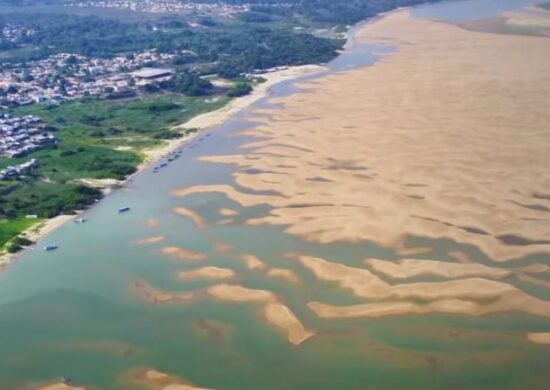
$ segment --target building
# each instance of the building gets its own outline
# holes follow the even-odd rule
[[[163,68],[155,68],[145,67],[141,69],[133,72],[130,74],[137,79],[142,80],[156,80],[168,77],[171,77],[173,73],[173,69]]]

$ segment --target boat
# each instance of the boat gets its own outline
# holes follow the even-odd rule
[[[160,164],[160,167],[164,167],[168,166],[168,163],[164,162],[165,163]]]
[[[118,209],[118,212],[121,213],[126,212],[130,210],[130,207],[126,206],[124,207],[122,207]]]
[[[53,244],[48,245],[44,246],[44,250],[47,251],[52,251],[58,249],[58,246]]]
[[[85,223],[87,221],[86,218],[82,217],[78,217],[80,218],[77,218],[73,221],[76,223]]]

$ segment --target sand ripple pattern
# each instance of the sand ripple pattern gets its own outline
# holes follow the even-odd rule
[[[452,25],[414,19],[406,11],[393,14],[366,28],[361,35],[366,39],[397,44],[400,51],[385,58],[375,66],[329,76],[307,86],[315,92],[300,93],[281,99],[284,109],[272,111],[262,125],[247,132],[263,139],[246,145],[247,155],[206,157],[207,161],[237,164],[240,168],[235,174],[235,181],[242,187],[257,191],[270,191],[276,195],[246,194],[228,185],[200,186],[175,192],[180,195],[207,192],[221,192],[244,206],[267,204],[274,207],[269,216],[249,220],[249,224],[271,224],[288,226],[287,231],[319,243],[374,241],[387,247],[399,247],[408,236],[450,239],[460,243],[474,245],[495,261],[511,260],[533,254],[549,254],[550,250],[550,113],[542,102],[550,101],[550,75],[547,70],[550,53],[547,38],[491,34],[471,31]]]
[[[202,157],[204,162],[236,164],[235,186],[226,184],[197,186],[173,191],[174,196],[185,197],[193,194],[220,193],[244,207],[270,205],[270,213],[247,220],[249,225],[277,225],[285,227],[286,232],[316,243],[376,243],[404,256],[431,252],[430,248],[408,248],[409,237],[449,240],[478,248],[490,261],[447,254],[459,262],[431,258],[395,260],[366,259],[360,268],[302,255],[297,261],[319,278],[346,290],[366,302],[346,307],[311,300],[307,306],[319,316],[329,318],[434,313],[481,315],[512,310],[550,317],[550,303],[520,290],[518,280],[549,289],[546,279],[550,247],[550,112],[542,102],[550,101],[550,46],[547,38],[471,31],[456,25],[413,18],[408,11],[397,11],[366,27],[361,34],[362,39],[395,45],[399,50],[371,67],[331,75],[303,86],[308,90],[273,101],[285,107],[281,109],[262,109],[256,119],[262,123],[244,134],[258,138],[244,146],[242,155]],[[526,256],[537,255],[538,265]],[[412,278],[429,279],[425,282],[412,282]]]

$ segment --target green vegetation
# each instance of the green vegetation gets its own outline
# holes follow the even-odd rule
[[[0,158],[0,167],[25,161],[35,157],[41,165],[22,181],[0,181],[0,217],[4,222],[0,222],[0,247],[6,245],[7,250],[17,250],[24,244],[21,240],[9,241],[37,221],[24,219],[24,215],[35,214],[43,219],[85,208],[101,197],[101,191],[81,184],[77,181],[82,178],[102,179],[107,178],[122,179],[133,172],[142,160],[141,150],[157,145],[163,140],[181,137],[182,133],[172,130],[171,126],[185,121],[200,113],[220,108],[229,101],[229,97],[193,97],[178,95],[163,95],[143,99],[108,101],[104,100],[70,101],[58,106],[34,105],[15,109],[13,115],[33,114],[41,117],[56,133],[60,141],[58,145],[38,151],[26,157],[14,159]],[[190,128],[189,133],[197,130]]]
[[[34,219],[28,219],[21,217],[22,218],[8,219],[4,219],[0,220],[0,248],[10,241],[19,236],[20,233],[28,229],[34,225],[40,222],[40,220]],[[16,240],[16,245],[18,242]]]
[[[9,23],[15,23],[34,29],[36,33],[23,37],[15,44],[8,42],[2,51],[2,62],[19,62],[45,58],[49,55],[64,52],[77,53],[94,57],[111,57],[115,55],[138,52],[154,48],[162,52],[172,52],[184,50],[193,51],[197,55],[178,58],[174,65],[192,68],[195,73],[208,73],[217,72],[233,78],[243,72],[249,72],[255,69],[264,69],[284,65],[298,65],[325,62],[335,57],[343,42],[313,36],[309,34],[296,34],[289,30],[244,22],[231,24],[216,23],[214,27],[198,29],[189,28],[186,24],[174,20],[137,23],[131,23],[91,16],[41,13],[32,14],[21,12],[0,15],[0,28]]]
[[[305,18],[317,23],[342,24],[353,24],[365,19],[383,12],[403,6],[409,6],[425,2],[425,0],[224,0],[225,3],[234,4],[250,4],[253,6],[250,12],[252,21],[256,19],[262,19],[264,14],[272,19],[276,16],[281,16],[287,18]],[[219,2],[219,0],[196,0],[196,2],[211,3]],[[241,18],[247,21],[248,17],[246,15]]]
[[[227,95],[231,97],[239,97],[247,95],[252,91],[252,87],[249,83],[239,82],[238,81],[227,93]]]
[[[181,53],[169,64],[146,63],[147,66],[167,65],[176,69],[176,77],[160,85],[144,88],[145,98],[115,99],[114,92],[109,100],[88,99],[66,102],[58,106],[34,105],[12,109],[14,115],[32,114],[41,117],[57,135],[59,143],[22,158],[12,159],[0,158],[0,168],[36,158],[40,165],[24,179],[0,182],[0,218],[9,221],[0,223],[0,246],[10,243],[7,249],[16,251],[29,243],[17,237],[22,230],[35,221],[23,219],[24,215],[33,214],[46,218],[86,207],[101,196],[99,191],[81,184],[80,178],[122,179],[134,171],[143,158],[142,150],[157,145],[163,140],[183,137],[182,133],[171,129],[174,124],[183,122],[202,112],[219,108],[232,98],[250,94],[253,85],[263,79],[247,80],[242,75],[258,69],[326,62],[335,57],[344,42],[339,38],[349,25],[395,7],[413,5],[426,0],[223,0],[231,4],[252,4],[251,10],[234,18],[224,18],[187,16],[202,26],[192,28],[181,15],[157,15],[120,10],[81,9],[78,16],[73,10],[60,6],[63,0],[0,0],[9,7],[0,14],[0,30],[7,24],[32,28],[33,34],[24,34],[12,41],[0,39],[0,68],[14,68],[20,71],[22,81],[27,76],[25,68],[27,62],[59,53],[77,53],[92,57],[108,58],[118,55],[129,55],[153,48],[162,53]],[[229,90],[214,86],[205,76],[212,74],[234,81]],[[220,0],[196,0],[201,3],[216,2]],[[333,32],[321,37],[320,30]]]

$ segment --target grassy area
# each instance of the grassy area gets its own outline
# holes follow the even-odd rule
[[[6,219],[0,220],[0,247],[2,247],[9,241],[16,237],[22,232],[26,230],[36,224],[40,223],[42,221],[38,219],[27,219],[23,217],[22,218],[10,219]]]
[[[37,220],[24,220],[26,214],[37,214],[42,219],[84,208],[102,196],[100,191],[79,184],[77,179],[88,178],[100,179],[107,178],[122,179],[135,171],[136,167],[143,159],[143,149],[162,144],[163,140],[184,135],[172,129],[174,125],[181,123],[203,112],[219,109],[231,99],[225,96],[211,97],[190,97],[174,94],[127,100],[102,100],[70,101],[58,106],[35,105],[18,108],[11,113],[18,116],[30,114],[41,117],[57,134],[59,141],[57,145],[38,151],[22,158],[9,159],[0,157],[0,169],[8,165],[17,164],[35,157],[41,165],[25,179],[0,182],[0,217],[6,222],[0,223],[0,248]]]
[[[58,106],[34,105],[21,108],[15,111],[14,115],[32,114],[40,117],[57,130],[57,135],[60,141],[56,147],[45,149],[19,159],[0,159],[0,166],[26,161],[30,158],[37,158],[41,165],[35,174],[55,182],[65,182],[80,178],[112,178],[121,179],[132,173],[142,159],[141,150],[161,144],[163,139],[180,136],[169,129],[174,125],[180,123],[202,112],[213,110],[221,107],[229,100],[224,97],[213,99],[174,95],[122,101],[71,101]]]

